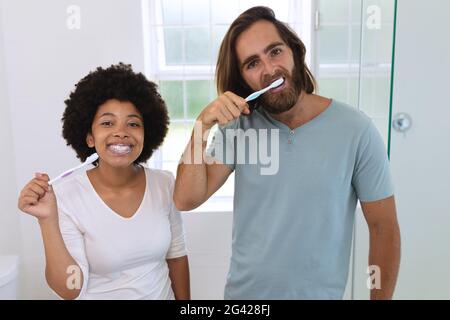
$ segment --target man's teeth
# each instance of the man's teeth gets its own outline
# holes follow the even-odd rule
[[[285,82],[286,81],[284,77],[283,76],[283,81],[276,87],[274,89],[281,87]]]
[[[281,78],[283,78],[283,81],[277,86],[273,88],[272,89],[272,90],[276,89],[280,87],[286,82],[286,78],[282,77]],[[269,86],[270,84],[271,83],[272,83],[278,80],[279,79],[281,79],[279,78],[277,78],[277,79],[269,83],[269,84],[264,86],[265,87]]]
[[[115,153],[122,154],[126,154],[130,152],[131,152],[131,146],[129,145],[111,145],[110,144],[109,149]]]

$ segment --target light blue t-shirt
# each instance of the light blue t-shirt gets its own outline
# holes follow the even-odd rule
[[[352,107],[333,100],[330,106],[313,120],[293,130],[271,117],[263,109],[256,110],[249,116],[243,116],[217,131],[208,151],[209,155],[226,164],[235,172],[235,185],[232,240],[232,256],[225,291],[225,299],[342,299],[347,281],[355,211],[358,199],[363,202],[375,201],[392,196],[394,192],[386,149],[379,133],[369,117]]]

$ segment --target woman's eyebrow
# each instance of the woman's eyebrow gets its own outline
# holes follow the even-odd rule
[[[142,117],[140,115],[136,114],[131,114],[126,117],[131,118],[137,118],[142,120]],[[116,115],[112,113],[108,112],[104,113],[100,116],[100,118],[106,116],[111,116],[115,117]]]
[[[142,120],[142,117],[139,115],[135,114],[131,114],[126,117],[131,118],[137,118],[141,120]]]
[[[108,112],[104,113],[99,117],[110,116],[115,116],[115,114]]]

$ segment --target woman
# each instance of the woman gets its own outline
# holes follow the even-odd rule
[[[81,174],[67,177],[51,188],[47,174],[37,174],[23,189],[19,198],[19,209],[37,218],[42,232],[46,258],[46,278],[51,289],[63,299],[190,299],[188,262],[181,218],[173,204],[172,197],[174,177],[168,172],[146,168],[142,165],[162,143],[168,128],[167,107],[156,90],[156,85],[143,76],[132,71],[131,66],[120,63],[105,69],[99,68],[81,80],[65,102],[66,108],[63,117],[63,136],[82,162],[96,151],[99,157],[94,168]]]

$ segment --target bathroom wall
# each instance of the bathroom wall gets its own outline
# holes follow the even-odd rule
[[[394,120],[398,114],[406,113],[410,116],[412,125],[407,132],[391,131],[391,165],[394,182],[399,222],[402,239],[402,251],[399,275],[394,299],[449,299],[450,237],[448,230],[450,224],[449,205],[448,201],[450,174],[448,167],[450,161],[449,132],[450,105],[446,96],[448,89],[448,72],[450,68],[450,44],[447,40],[446,31],[450,29],[450,2],[446,0],[423,1],[419,0],[398,0],[398,7],[392,113]],[[368,299],[369,293],[366,286],[367,272],[367,251],[369,246],[367,225],[359,212],[357,223],[355,285],[355,299]]]
[[[20,249],[19,220],[18,215],[14,214],[16,210],[16,190],[15,169],[14,161],[15,157],[12,140],[11,123],[11,119],[9,111],[9,105],[7,85],[5,74],[5,66],[6,64],[4,55],[3,22],[2,9],[0,6],[0,138],[0,148],[1,152],[0,161],[0,229],[0,255],[5,254],[18,254]]]

